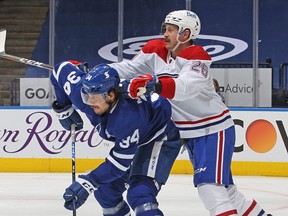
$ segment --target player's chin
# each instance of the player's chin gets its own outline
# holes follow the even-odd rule
[[[166,48],[168,51],[172,51],[173,50],[173,46],[170,44],[166,44]]]
[[[166,49],[169,49],[167,50],[171,49],[171,43],[166,41],[165,42],[165,45]]]
[[[100,115],[104,113],[99,107],[95,106],[93,109],[95,114]]]

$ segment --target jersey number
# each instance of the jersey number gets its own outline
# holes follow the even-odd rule
[[[65,83],[63,87],[66,94],[69,95],[70,95],[71,91],[71,84],[75,84],[81,80],[81,78],[80,77],[75,75],[76,73],[77,72],[73,71],[67,76],[67,81]]]
[[[208,74],[208,68],[206,64],[201,62],[202,61],[197,61],[193,62],[193,64],[191,68],[191,70],[196,72],[199,73],[200,73],[206,78]]]
[[[137,144],[139,141],[139,130],[137,130],[139,129],[135,130],[132,136],[128,136],[127,138],[122,140],[119,144],[121,148],[127,148],[129,147],[131,143],[133,143]]]

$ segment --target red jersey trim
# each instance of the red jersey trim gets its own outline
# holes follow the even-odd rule
[[[157,54],[160,58],[166,62],[167,62],[168,51],[166,47],[165,41],[160,39],[154,39],[156,40],[152,40],[148,41],[142,49],[143,53],[147,54],[151,54],[153,53]],[[192,59],[199,60],[211,60],[211,58],[207,52],[200,46],[195,45],[188,47],[183,50],[179,52],[178,57],[183,58],[189,60],[194,60]]]
[[[193,46],[187,47],[187,48],[179,52],[178,57],[180,57],[189,60],[194,60],[192,59],[201,60],[211,60],[211,58],[207,52],[200,46],[195,45]]]
[[[166,48],[165,41],[163,40],[157,39],[159,40],[154,40],[148,41],[144,47],[142,48],[142,52],[146,54],[150,54],[155,53],[165,62],[167,62],[168,50]]]
[[[175,121],[176,124],[196,124],[211,120],[216,119],[223,116],[227,113],[229,113],[229,112],[228,108],[227,110],[225,110],[220,114],[206,118],[200,120],[194,121]]]

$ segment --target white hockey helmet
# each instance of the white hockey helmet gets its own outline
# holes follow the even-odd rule
[[[201,25],[199,17],[193,12],[192,11],[184,10],[179,10],[171,12],[166,16],[164,23],[165,24],[171,24],[175,25],[179,27],[179,34],[181,34],[183,33],[185,29],[189,29],[191,33],[190,34],[190,39],[196,39],[199,33],[200,33]]]

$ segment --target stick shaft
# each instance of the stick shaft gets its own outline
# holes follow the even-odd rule
[[[6,29],[0,29],[0,57],[5,59],[13,61],[18,62],[25,64],[30,65],[41,68],[49,70],[53,70],[53,66],[40,62],[28,59],[21,57],[20,57],[13,55],[8,54],[5,52],[6,34]]]
[[[76,159],[75,150],[75,141],[76,143],[75,133],[76,129],[75,131],[76,126],[77,125],[73,124],[71,126],[71,144],[72,156],[71,154],[72,158],[72,183],[74,183],[76,179],[76,164],[75,157]],[[76,216],[76,210],[75,205],[74,203],[73,216]]]
[[[76,126],[74,123],[71,127],[71,142],[72,158],[72,184],[75,180],[75,174],[76,176],[75,171],[76,171],[75,169],[76,165],[75,160],[76,156],[75,155],[75,130]]]
[[[13,61],[18,62],[25,64],[30,65],[41,68],[49,70],[53,70],[53,66],[40,62],[28,59],[21,57],[19,57],[14,55],[6,54],[5,52],[1,52],[3,53],[0,53],[0,57],[5,59]]]

